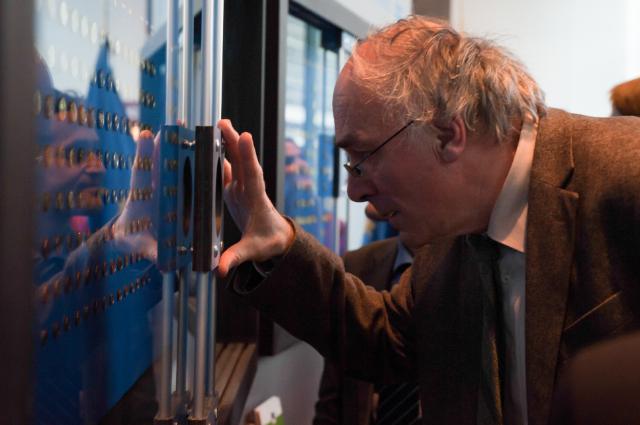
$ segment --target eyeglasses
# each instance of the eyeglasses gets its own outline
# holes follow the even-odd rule
[[[362,169],[360,167],[364,161],[365,161],[378,151],[385,145],[392,140],[406,129],[412,124],[414,123],[414,120],[411,120],[401,128],[388,138],[379,145],[373,150],[369,152],[359,161],[355,165],[351,165],[350,161],[346,162],[343,166],[352,177],[361,177],[363,173]]]

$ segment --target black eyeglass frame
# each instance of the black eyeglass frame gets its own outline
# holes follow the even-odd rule
[[[361,177],[363,173],[362,169],[360,167],[363,163],[383,147],[406,129],[415,122],[415,120],[411,120],[401,128],[380,144],[376,148],[369,152],[359,161],[355,165],[351,165],[349,160],[342,165],[352,177]]]

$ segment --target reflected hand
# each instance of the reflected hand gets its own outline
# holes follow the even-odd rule
[[[293,240],[294,233],[291,225],[275,208],[266,193],[262,170],[255,151],[251,134],[246,132],[238,135],[229,120],[221,120],[218,124],[223,136],[226,154],[230,161],[225,160],[224,175],[225,188],[224,192],[225,202],[235,222],[243,233],[241,240],[224,251],[219,261],[218,274],[225,278],[230,269],[247,261],[264,261],[285,253]]]

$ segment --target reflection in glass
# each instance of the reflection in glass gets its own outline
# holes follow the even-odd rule
[[[153,378],[155,317],[154,307],[160,299],[160,275],[155,265],[157,257],[157,164],[158,138],[154,137],[163,123],[164,105],[164,42],[161,34],[165,1],[136,0],[120,1],[45,0],[35,8],[37,86],[34,95],[34,111],[37,130],[38,157],[36,162],[38,207],[36,238],[33,244],[37,307],[37,336],[35,365],[34,422],[40,424],[151,423],[156,409],[155,386]],[[130,403],[132,391],[136,391],[134,409]],[[137,95],[145,92],[144,103]]]
[[[287,32],[287,63],[285,129],[285,214],[290,216],[307,231],[312,234],[328,247],[337,252],[343,252],[346,246],[344,236],[345,222],[338,219],[336,198],[333,190],[334,170],[334,126],[331,106],[334,86],[338,75],[338,54],[335,50],[341,41],[336,40],[333,46],[321,30],[293,16],[288,16]]]

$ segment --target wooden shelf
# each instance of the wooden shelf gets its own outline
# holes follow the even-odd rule
[[[257,353],[256,344],[235,342],[220,345],[216,359],[216,390],[219,396],[218,415],[218,425],[236,425],[241,424],[243,409],[257,369]]]
[[[216,345],[216,391],[219,397],[218,408],[218,425],[238,425],[242,423],[242,412],[257,369],[257,349],[255,343],[237,342],[221,343]],[[154,424],[153,419],[158,407],[155,399],[156,385],[153,368],[149,368],[127,393],[101,421],[99,425],[129,425]],[[184,416],[179,422],[186,422]]]

